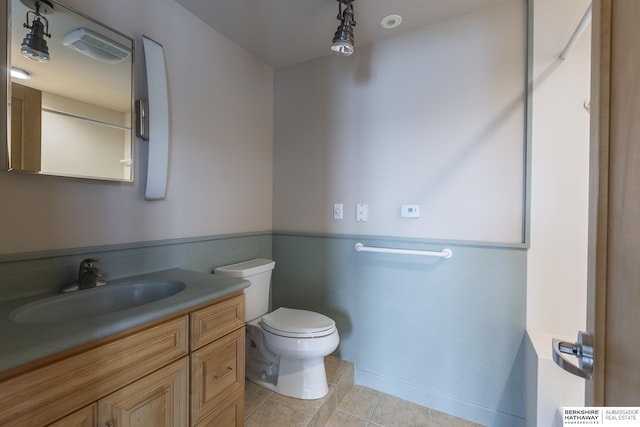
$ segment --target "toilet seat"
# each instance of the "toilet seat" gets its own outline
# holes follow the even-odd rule
[[[336,332],[335,321],[319,313],[304,310],[292,309],[281,307],[274,311],[263,316],[260,322],[264,330],[273,334],[285,337],[294,338],[315,338],[324,337]]]

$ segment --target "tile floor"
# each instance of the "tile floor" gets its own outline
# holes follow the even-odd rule
[[[353,384],[354,367],[352,363],[330,356],[325,359],[329,389],[328,395],[319,400],[303,400],[284,397],[247,381],[245,395],[245,427],[396,427],[419,427],[483,427],[479,425],[438,411],[423,407],[371,389]]]

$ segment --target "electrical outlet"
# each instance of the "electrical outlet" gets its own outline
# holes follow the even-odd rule
[[[358,203],[356,206],[356,221],[359,222],[364,222],[368,221],[368,204]]]

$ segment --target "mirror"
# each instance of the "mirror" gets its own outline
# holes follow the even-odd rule
[[[11,75],[8,87],[7,165],[9,170],[44,174],[132,182],[133,178],[132,94],[133,90],[133,40],[52,0],[6,0],[8,11],[10,69],[26,71],[30,77],[25,81]],[[26,58],[21,52],[28,34],[34,38],[36,29],[25,28],[25,23],[34,28],[42,23],[51,37],[43,37],[48,47],[50,60],[43,62]]]

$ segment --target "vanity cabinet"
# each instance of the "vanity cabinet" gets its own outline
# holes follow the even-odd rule
[[[187,426],[189,418],[187,400],[188,392],[188,358],[184,357],[178,361],[99,400],[98,405],[98,426],[129,427],[168,426]]]
[[[199,427],[213,425],[242,427],[244,419],[244,388],[245,366],[244,299],[242,295],[223,302],[215,306],[203,309],[191,314],[191,396],[191,415],[192,425]]]
[[[95,403],[84,408],[80,409],[69,415],[51,424],[46,427],[95,427],[97,424],[97,404]]]
[[[117,427],[180,426],[187,426],[189,416],[187,403],[189,370],[187,356],[101,399],[96,403],[81,409],[53,423],[48,427],[105,427],[110,426]]]
[[[118,427],[139,426],[243,426],[244,404],[244,295],[236,295],[194,310],[129,334],[124,333],[114,340],[52,362],[22,374],[0,381],[0,425],[21,426],[81,427],[110,426]]]

